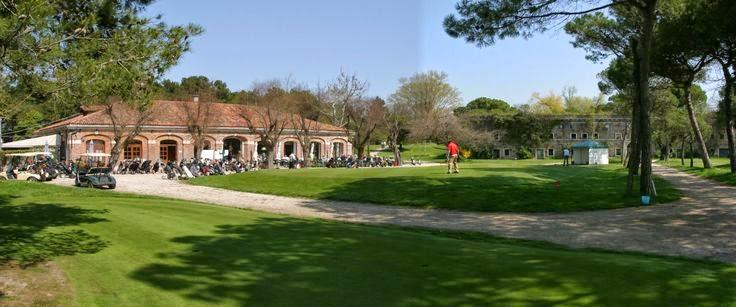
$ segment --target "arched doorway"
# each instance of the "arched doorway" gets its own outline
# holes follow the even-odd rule
[[[334,142],[332,145],[332,151],[333,157],[340,157],[344,155],[345,153],[345,147],[344,143],[340,142]]]
[[[322,146],[320,142],[314,142],[314,141],[310,143],[310,149],[309,153],[306,153],[313,159],[319,159],[322,157],[321,152],[321,148]]]
[[[284,142],[283,157],[289,157],[292,153],[295,154],[296,154],[296,146],[295,142],[291,141],[286,141],[288,142]]]
[[[176,141],[172,140],[164,140],[160,142],[160,159],[165,163],[172,161],[178,161],[178,145]]]
[[[223,140],[223,149],[227,151],[224,155],[224,157],[228,159],[235,158],[240,158],[241,156],[242,141],[236,138],[227,138]]]
[[[195,141],[194,148],[194,152],[196,156],[197,153],[201,153],[201,158],[206,158],[213,159],[214,157],[211,152],[209,153],[202,152],[212,150],[211,141],[209,140],[203,140],[202,143],[202,151],[199,150],[199,145],[198,147]]]
[[[127,160],[135,159],[137,158],[141,158],[142,156],[142,142],[138,140],[135,140],[128,144],[128,145],[124,150],[123,158]]]

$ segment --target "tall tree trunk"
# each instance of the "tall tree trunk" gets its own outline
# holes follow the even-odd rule
[[[202,137],[196,137],[195,140],[195,150],[194,154],[196,159],[198,160],[201,159],[202,155],[204,140]]]
[[[695,113],[692,102],[691,84],[687,84],[684,88],[683,101],[687,109],[688,115],[693,132],[701,154],[701,159],[702,159],[704,168],[708,169],[711,168],[711,163],[706,143],[702,135]]]
[[[125,137],[114,137],[115,145],[111,149],[110,157],[108,163],[108,167],[113,169],[117,166],[120,155],[127,146],[134,140],[135,136],[137,136],[138,132],[133,132]]]
[[[640,109],[639,144],[641,152],[640,189],[640,195],[651,195],[652,189],[652,156],[650,114],[651,104],[649,94],[649,89],[650,59],[654,27],[656,19],[656,12],[657,0],[648,0],[642,10],[644,18],[642,28],[638,49],[639,65]]]
[[[629,125],[622,135],[621,147],[622,149],[622,164],[624,167],[628,167],[628,162],[630,154],[631,149],[630,148],[630,144],[627,144],[627,140],[629,133],[630,135],[631,126]]]
[[[681,165],[684,166],[685,164],[685,153],[684,155],[685,147],[685,139],[683,136],[680,149],[680,153]]]
[[[398,131],[394,136],[391,136],[391,144],[390,144],[393,151],[394,157],[394,159],[398,166],[402,166],[401,150],[400,146],[398,143],[398,133],[399,135]]]
[[[304,167],[306,168],[310,167],[311,157],[310,159],[311,151],[311,144],[308,143],[310,142],[305,143],[300,140],[300,145],[302,149],[302,159],[304,162]]]
[[[642,91],[639,72],[638,43],[639,42],[632,38],[631,45],[635,55],[633,59],[634,63],[634,96],[632,100],[632,106],[631,137],[631,141],[629,145],[630,149],[628,155],[628,173],[626,185],[626,193],[630,195],[633,191],[633,179],[639,172],[641,153],[639,143],[640,108],[640,99]]]
[[[118,162],[121,151],[124,142],[120,142],[120,138],[114,138],[115,144],[111,149],[110,157],[108,162],[108,166],[113,169],[115,168]]]
[[[274,166],[274,145],[269,145],[271,146],[266,146],[266,158],[267,160],[265,162],[266,169],[272,169]]]
[[[734,137],[734,121],[732,100],[734,83],[734,77],[731,73],[727,64],[725,63],[721,63],[725,80],[724,93],[724,97],[722,101],[722,108],[724,119],[729,152],[730,169],[732,173],[736,173],[736,149],[735,151],[736,143]]]

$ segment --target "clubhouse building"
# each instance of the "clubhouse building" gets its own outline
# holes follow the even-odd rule
[[[195,145],[187,128],[188,122],[188,113],[197,101],[175,101],[155,100],[150,110],[150,115],[143,122],[141,131],[132,143],[125,148],[121,154],[120,159],[138,159],[173,161],[192,158],[195,154]],[[96,106],[82,107],[79,113],[68,118],[49,124],[35,132],[34,136],[58,140],[53,144],[60,160],[74,161],[84,153],[110,153],[114,145],[113,128],[110,117],[102,107]],[[243,115],[252,111],[252,107],[238,104],[208,103],[209,111],[209,126],[206,130],[206,138],[202,151],[217,157],[234,157],[249,161],[255,156],[263,152],[263,146],[258,146],[259,136],[251,132]],[[302,148],[296,137],[294,125],[287,124],[275,149],[275,158],[287,157],[293,153],[298,157],[311,153],[315,159],[337,157],[352,154],[352,146],[348,140],[349,132],[345,129],[322,123],[312,122],[313,130],[309,148]],[[135,122],[130,117],[120,116],[126,125],[131,125]],[[256,128],[260,124],[254,119]]]

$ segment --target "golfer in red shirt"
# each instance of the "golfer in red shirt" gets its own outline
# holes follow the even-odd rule
[[[455,142],[454,140],[450,140],[447,145],[447,154],[448,174],[453,173],[459,173],[458,167],[457,165],[459,150],[459,146]]]

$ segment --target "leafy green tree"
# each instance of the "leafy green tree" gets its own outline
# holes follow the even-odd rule
[[[610,15],[600,12],[579,16],[565,25],[566,32],[575,38],[572,43],[574,47],[583,49],[587,52],[586,58],[594,62],[599,62],[610,57],[615,57],[606,69],[600,75],[602,81],[598,84],[602,92],[609,93],[616,91],[615,99],[612,100],[613,104],[609,105],[617,114],[624,115],[629,114],[632,120],[630,128],[631,132],[631,138],[627,152],[623,162],[628,168],[626,191],[631,194],[633,187],[633,179],[639,172],[642,158],[641,151],[642,147],[638,137],[640,133],[640,125],[642,121],[640,99],[641,95],[640,68],[637,55],[639,19],[638,10],[623,6],[618,6],[611,9]]]
[[[515,109],[507,102],[503,100],[499,99],[483,97],[479,97],[471,101],[466,105],[454,109],[454,113],[457,115],[470,113],[483,114],[495,114],[502,113],[515,112]]]
[[[704,36],[700,34],[696,27],[692,27],[692,21],[698,17],[691,15],[698,12],[692,6],[697,5],[697,1],[669,0],[663,2],[659,22],[655,36],[654,69],[655,73],[671,80],[676,89],[675,93],[680,101],[680,105],[686,108],[689,120],[693,133],[693,137],[697,142],[704,168],[711,168],[711,164],[706,143],[701,130],[701,126],[698,121],[693,101],[693,94],[692,90],[695,82],[703,80],[706,68],[714,58],[707,51],[707,45],[704,41]]]
[[[519,112],[510,120],[505,122],[505,129],[504,141],[510,144],[514,144],[520,147],[520,153],[527,153],[531,148],[536,148],[550,140],[552,131],[555,126],[559,124],[559,120],[553,117],[527,112]],[[521,158],[530,158],[530,156],[526,157],[518,157]]]
[[[551,91],[546,95],[542,95],[537,92],[533,93],[528,105],[523,108],[528,108],[527,110],[532,113],[537,114],[553,115],[556,114],[558,115],[566,113],[565,112],[564,100],[562,96]]]
[[[139,133],[143,124],[150,116],[150,106],[156,90],[156,83],[168,69],[172,67],[189,48],[192,37],[201,33],[201,28],[194,25],[176,26],[168,26],[156,20],[139,16],[136,8],[121,4],[115,6],[114,16],[103,16],[97,21],[106,23],[106,30],[94,32],[86,36],[84,40],[78,40],[69,44],[68,53],[73,64],[63,72],[63,77],[75,80],[67,98],[91,102],[102,105],[112,124],[114,146],[111,150],[110,164],[115,166],[119,155]],[[108,24],[112,19],[119,23],[115,25]]]
[[[735,121],[733,109],[734,96],[736,92],[736,19],[736,2],[729,0],[713,0],[701,2],[696,6],[690,8],[696,18],[691,25],[697,25],[698,34],[705,38],[705,42],[716,62],[716,67],[721,70],[724,82],[721,94],[722,98],[719,105],[722,120],[726,129],[726,136],[728,144],[731,173],[736,175],[736,150]]]
[[[400,87],[388,99],[394,104],[407,105],[411,118],[411,138],[418,140],[429,140],[440,141],[445,139],[449,131],[445,129],[454,119],[451,111],[460,105],[460,92],[447,82],[447,73],[435,71],[430,71],[423,73],[418,73],[408,78],[399,79]]]
[[[23,139],[29,137],[36,129],[40,128],[44,119],[44,115],[39,111],[37,107],[33,106],[28,107],[23,109],[19,114],[17,118],[17,122],[14,128],[15,132],[16,132],[14,136],[17,139]]]
[[[651,105],[648,93],[651,68],[650,58],[657,11],[658,0],[599,0],[595,1],[575,0],[523,1],[515,0],[464,0],[455,5],[459,17],[452,15],[447,17],[444,22],[446,32],[453,37],[463,37],[469,42],[482,46],[493,45],[497,39],[522,36],[529,37],[538,32],[545,32],[550,26],[574,16],[581,16],[614,7],[635,11],[638,21],[635,26],[635,54],[636,94],[639,110],[639,129],[637,139],[643,144],[651,144],[651,118],[650,113]],[[641,177],[640,194],[650,196],[652,175],[651,157],[652,155],[650,146],[641,146]]]
[[[586,97],[577,95],[577,89],[573,86],[563,88],[562,95],[564,102],[565,110],[563,111],[567,114],[590,115],[603,113],[604,98],[602,94],[595,97]]]
[[[167,79],[159,82],[156,97],[163,99],[189,101],[195,96],[198,96],[200,101],[217,102],[232,102],[233,94],[225,82],[218,80],[211,81],[210,79],[204,76],[191,76],[182,78],[180,82],[172,81]]]

